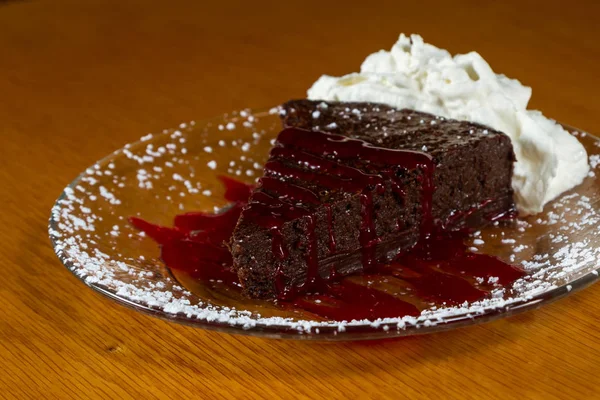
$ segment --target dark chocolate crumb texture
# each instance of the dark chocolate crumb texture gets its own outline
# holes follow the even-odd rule
[[[345,103],[296,100],[283,104],[281,112],[284,129],[279,135],[257,186],[242,213],[230,242],[233,264],[246,295],[256,298],[284,298],[300,291],[317,291],[333,278],[372,269],[414,246],[419,240],[440,232],[478,228],[503,216],[515,214],[511,181],[515,158],[509,136],[479,124],[446,119],[410,110],[398,110],[374,103]]]

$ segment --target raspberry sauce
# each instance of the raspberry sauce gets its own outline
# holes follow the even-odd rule
[[[225,198],[233,203],[220,213],[192,212],[176,216],[172,228],[155,225],[133,216],[129,221],[161,246],[161,258],[169,268],[189,274],[193,278],[207,283],[215,281],[230,285],[233,290],[241,290],[236,274],[231,270],[232,260],[227,245],[238,219],[242,214],[271,229],[273,236],[273,251],[280,260],[286,257],[285,247],[279,230],[286,219],[305,215],[308,220],[306,259],[309,266],[304,291],[290,290],[285,301],[278,301],[282,307],[300,309],[325,319],[344,320],[373,319],[406,315],[417,316],[426,304],[451,305],[483,299],[499,285],[507,285],[524,275],[523,271],[492,256],[471,253],[463,243],[464,233],[440,234],[433,231],[431,221],[422,228],[420,241],[414,248],[384,266],[377,263],[371,249],[376,241],[372,220],[372,193],[376,191],[383,175],[395,172],[382,166],[378,174],[367,174],[359,170],[348,170],[330,164],[330,160],[314,158],[308,153],[294,156],[292,151],[289,157],[299,157],[328,172],[328,186],[341,190],[355,190],[362,193],[362,208],[361,239],[365,272],[385,276],[388,281],[395,282],[412,293],[412,297],[396,296],[373,286],[360,284],[351,279],[339,279],[333,270],[327,282],[318,273],[314,219],[310,215],[311,207],[319,197],[299,186],[285,185],[267,175],[258,183],[276,195],[253,196],[254,203],[246,204],[253,187],[226,177],[220,178],[225,187]],[[359,141],[329,134],[317,140],[299,143],[297,134],[284,131],[285,135],[279,137],[285,147],[275,147],[272,152],[287,151],[286,144],[293,143],[308,150],[315,146],[328,152],[336,152],[337,157],[358,157],[371,160],[375,166],[394,162],[401,168],[423,168],[423,211],[425,220],[430,219],[433,165],[430,158],[423,153],[398,151],[394,153],[382,152],[377,148],[370,148]],[[335,252],[336,240],[329,226],[329,249]],[[280,165],[266,165],[269,171],[286,172]]]

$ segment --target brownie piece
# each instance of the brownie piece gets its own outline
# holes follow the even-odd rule
[[[259,298],[281,297],[297,290],[318,290],[320,284],[331,278],[371,268],[374,264],[387,261],[416,244],[419,239],[438,231],[477,228],[499,216],[514,212],[511,184],[514,156],[510,140],[506,135],[481,125],[446,119],[410,110],[398,110],[382,105],[366,103],[329,103],[295,99],[283,105],[281,114],[285,129],[279,135],[257,189],[253,193],[235,229],[230,245],[236,271],[247,295]]]

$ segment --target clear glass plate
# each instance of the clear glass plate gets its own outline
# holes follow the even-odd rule
[[[205,329],[275,338],[330,340],[374,339],[436,332],[488,321],[533,309],[586,287],[598,279],[598,261],[600,254],[600,184],[592,172],[582,185],[548,205],[543,213],[504,225],[490,226],[468,239],[474,251],[494,255],[526,269],[528,275],[507,288],[498,288],[491,298],[455,307],[425,308],[419,318],[402,316],[371,321],[327,321],[307,312],[279,306],[273,302],[249,300],[217,284],[207,286],[183,275],[175,275],[159,260],[159,246],[129,225],[127,217],[137,216],[154,223],[171,227],[174,215],[187,211],[218,209],[227,205],[217,175],[228,175],[252,183],[261,173],[261,167],[280,128],[277,109],[257,112],[246,110],[201,122],[182,123],[178,128],[147,136],[113,153],[86,170],[66,188],[52,209],[49,232],[56,254],[67,267],[87,285],[114,300],[139,311],[173,321]],[[600,153],[598,138],[566,127],[580,139],[591,155]],[[600,161],[591,157],[593,167]]]

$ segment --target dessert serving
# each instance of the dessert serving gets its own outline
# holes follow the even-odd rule
[[[294,287],[315,288],[330,278],[370,269],[413,247],[419,240],[445,230],[475,229],[515,212],[511,184],[514,156],[509,137],[479,124],[444,119],[428,114],[370,103],[332,103],[308,101],[290,101],[282,106],[283,123],[287,128],[280,133],[258,184],[241,216],[231,241],[234,267],[247,294],[257,298],[279,296]]]
[[[594,136],[570,131],[536,111],[526,109],[532,89],[494,72],[478,53],[454,56],[424,42],[419,36],[401,36],[391,50],[378,52],[366,58],[359,72],[337,78],[323,75],[308,91],[308,99],[290,100],[266,112],[240,111],[210,121],[186,123],[123,148],[87,170],[63,194],[53,209],[49,232],[59,257],[87,284],[124,303],[150,313],[186,323],[228,331],[248,330],[269,336],[376,337],[434,331],[469,324],[528,309],[587,285],[596,280],[600,245],[594,232],[600,229],[600,211],[595,210],[600,190],[586,152],[598,149]],[[600,164],[598,155],[589,156],[593,168]]]

